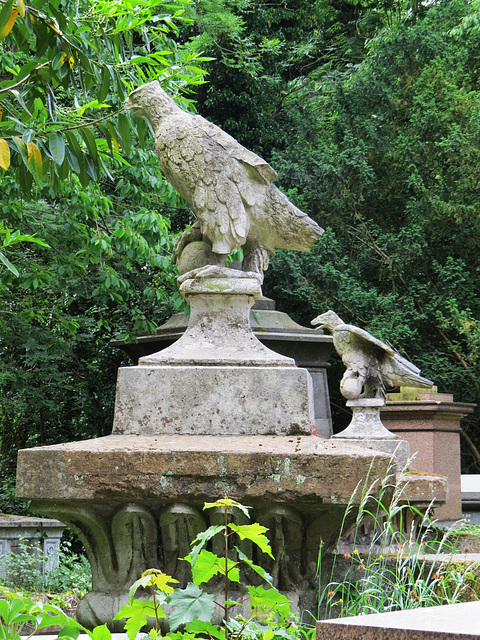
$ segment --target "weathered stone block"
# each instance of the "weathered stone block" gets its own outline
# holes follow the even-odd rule
[[[310,434],[315,421],[313,405],[312,379],[306,370],[292,367],[160,366],[149,365],[123,368],[119,370],[113,434],[129,434],[152,435],[156,434],[237,435],[281,435]]]

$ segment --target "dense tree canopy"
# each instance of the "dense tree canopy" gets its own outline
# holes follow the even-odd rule
[[[477,176],[480,148],[478,34],[453,35],[469,7],[463,1],[433,4],[424,17],[407,26],[400,21],[369,44],[367,59],[346,78],[330,85],[330,92],[318,91],[322,71],[313,85],[309,101],[297,96],[291,108],[297,115],[297,134],[284,149],[273,152],[275,167],[280,168],[283,185],[296,193],[299,204],[329,230],[309,256],[282,255],[275,262],[268,281],[274,296],[286,306],[302,297],[304,321],[331,306],[347,320],[364,327],[403,350],[442,390],[453,392],[457,400],[480,402],[480,371],[478,357],[480,330],[479,284],[480,186]],[[473,436],[478,438],[476,420],[467,427]]]
[[[122,357],[108,345],[110,339],[151,331],[181,304],[169,256],[177,233],[192,217],[160,173],[146,124],[132,119],[121,107],[130,88],[156,76],[188,109],[196,108],[271,162],[280,175],[279,184],[299,206],[328,230],[309,254],[278,252],[268,272],[263,292],[277,300],[277,306],[305,324],[328,307],[397,347],[444,391],[453,392],[456,400],[480,402],[479,202],[480,106],[480,3],[455,0],[428,2],[400,0],[289,0],[285,2],[213,0],[171,2],[35,0],[30,6],[19,0],[0,0],[0,186],[2,193],[0,235],[0,276],[2,287],[0,313],[0,426],[2,473],[12,473],[16,448],[105,434],[111,430],[115,375]],[[477,413],[464,429],[480,445]],[[335,366],[331,386],[334,404],[344,405],[336,395]],[[465,470],[474,470],[472,456],[464,457]],[[344,418],[335,412],[337,428]]]

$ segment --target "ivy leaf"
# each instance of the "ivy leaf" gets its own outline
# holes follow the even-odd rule
[[[247,586],[247,589],[250,595],[250,607],[255,614],[264,614],[272,611],[284,617],[291,615],[290,606],[288,598],[273,588],[266,590],[261,586],[255,587],[251,586]]]
[[[243,562],[264,579],[268,584],[272,584],[273,580],[272,576],[268,573],[261,567],[257,565],[252,561],[242,552],[236,547],[237,552],[240,560]]]
[[[215,609],[215,595],[206,593],[200,589],[196,584],[189,583],[186,588],[182,590],[178,589],[175,592],[169,599],[169,604],[175,607],[174,611],[168,617],[171,628],[174,631],[181,625],[198,620],[205,622],[211,622]]]
[[[238,534],[241,540],[247,539],[255,543],[261,550],[272,558],[273,558],[270,544],[268,539],[264,534],[268,529],[258,523],[255,523],[247,525],[236,525],[231,522],[228,526],[233,531]]]
[[[245,506],[240,503],[225,496],[224,498],[217,501],[213,503],[205,503],[203,509],[215,508],[216,507],[225,508],[234,507],[240,509],[248,518],[249,516],[248,510],[251,508]]]

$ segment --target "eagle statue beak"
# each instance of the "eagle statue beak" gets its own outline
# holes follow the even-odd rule
[[[327,325],[326,325],[322,316],[321,314],[311,321],[312,325],[316,327],[316,329],[322,329],[326,328]]]

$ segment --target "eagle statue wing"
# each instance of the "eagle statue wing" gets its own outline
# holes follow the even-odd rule
[[[217,127],[200,116],[193,116],[180,110],[177,114],[166,119],[157,132],[157,154],[163,158],[162,166],[168,179],[186,200],[199,220],[202,232],[211,240],[213,252],[226,255],[233,249],[244,244],[248,236],[250,219],[248,208],[254,207],[265,193],[265,188],[277,175],[271,167],[257,155],[242,147],[237,141]]]
[[[341,359],[347,367],[361,375],[369,375],[372,370],[377,369],[379,379],[388,387],[393,387],[404,385],[427,387],[434,383],[420,375],[420,369],[405,358],[395,349],[364,330],[353,325],[342,324],[335,327],[335,332],[348,332],[348,352]]]

